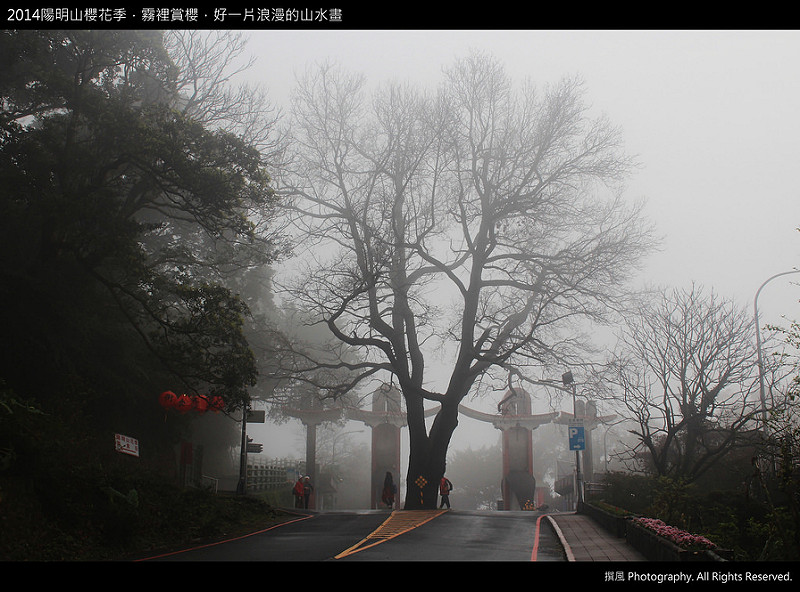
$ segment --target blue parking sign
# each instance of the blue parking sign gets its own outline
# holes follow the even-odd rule
[[[569,449],[573,451],[585,450],[585,432],[583,426],[577,426],[571,425],[568,427],[569,441]]]

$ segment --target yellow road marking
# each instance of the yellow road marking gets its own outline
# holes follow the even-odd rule
[[[406,510],[393,511],[391,515],[373,532],[356,544],[334,557],[338,559],[375,546],[420,526],[447,511],[448,510],[420,510],[416,511]]]

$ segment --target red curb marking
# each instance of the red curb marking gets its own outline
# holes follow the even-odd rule
[[[310,515],[284,522],[283,522],[261,530],[240,536],[207,544],[162,554],[146,558],[134,560],[135,561],[145,561],[179,554],[194,550],[210,547],[233,541],[242,539],[274,529],[284,525],[308,519],[315,516]]]

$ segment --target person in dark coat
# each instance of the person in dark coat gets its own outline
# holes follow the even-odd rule
[[[394,506],[394,502],[396,490],[396,486],[394,484],[392,475],[390,471],[387,471],[385,477],[382,492],[381,500],[385,504],[390,508]]]
[[[310,480],[310,476],[306,475],[303,481],[303,492],[304,508],[308,510],[310,496],[314,488]]]

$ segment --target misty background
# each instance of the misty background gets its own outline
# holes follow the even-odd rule
[[[626,201],[645,200],[644,214],[653,221],[662,240],[660,250],[646,261],[641,277],[631,278],[633,286],[688,288],[693,282],[752,311],[754,295],[763,282],[775,274],[796,269],[800,258],[800,202],[795,172],[800,145],[800,68],[800,33],[793,31],[668,31],[404,30],[288,31],[243,31],[249,41],[246,52],[256,57],[256,65],[247,72],[248,80],[265,88],[274,106],[285,111],[296,77],[316,63],[331,60],[351,72],[364,74],[371,85],[394,80],[433,87],[439,82],[442,68],[476,49],[499,59],[516,83],[528,78],[540,86],[577,74],[585,83],[586,98],[594,114],[603,114],[622,130],[626,149],[641,165],[627,183]],[[760,293],[758,304],[761,326],[786,324],[800,318],[800,274],[776,278]],[[298,419],[281,424],[249,424],[248,435],[264,445],[263,456],[305,458],[305,433]],[[501,433],[491,425],[462,416],[450,446],[451,456],[461,450],[498,446]],[[355,449],[369,444],[369,428],[351,421],[339,431],[348,433],[339,442]],[[551,396],[530,389],[534,414],[571,409],[571,400],[554,409]],[[493,414],[503,393],[495,399],[465,400],[467,407]],[[595,441],[596,464],[611,444]],[[612,332],[598,337],[613,346]],[[407,460],[407,443],[404,436],[402,462]],[[545,438],[540,427],[533,439]],[[557,379],[564,369],[552,372]]]

